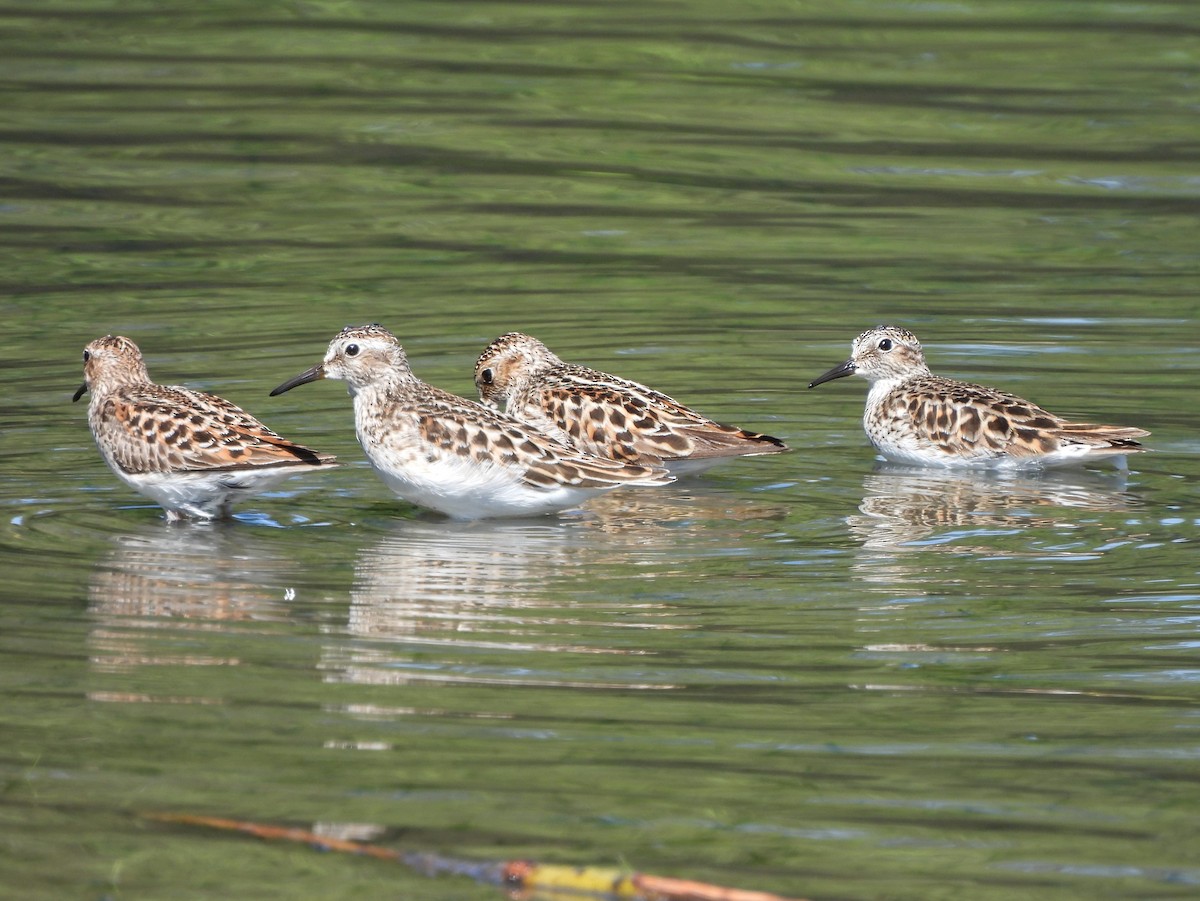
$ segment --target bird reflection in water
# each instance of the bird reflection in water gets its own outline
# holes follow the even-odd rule
[[[596,498],[575,518],[475,522],[405,521],[375,544],[360,551],[356,564],[348,622],[349,634],[365,640],[328,645],[323,665],[330,680],[391,684],[432,681],[576,684],[547,654],[564,653],[598,655],[642,653],[634,642],[597,644],[582,638],[587,635],[613,635],[611,629],[587,626],[611,621],[613,608],[622,611],[620,626],[631,629],[679,629],[677,612],[665,602],[632,599],[628,583],[679,570],[687,554],[705,553],[704,521],[722,520],[722,543],[730,541],[729,522],[745,522],[747,531],[762,532],[762,521],[783,516],[786,511],[768,505],[746,504],[716,492],[653,497],[628,492]],[[529,665],[528,671],[483,662],[517,651]]]
[[[235,659],[198,654],[179,653],[179,632],[210,632],[228,629],[243,623],[287,618],[295,571],[294,562],[280,557],[277,545],[254,538],[245,528],[214,523],[164,529],[160,525],[114,536],[114,548],[95,565],[88,584],[89,611],[93,624],[89,639],[92,667],[99,671],[126,671],[139,666],[204,666],[237,664]]]
[[[1140,501],[1126,490],[1124,473],[1094,473],[1089,471],[1055,470],[1038,473],[950,472],[882,466],[865,476],[859,512],[846,518],[850,532],[868,550],[939,547],[958,552],[972,549],[961,542],[984,539],[998,531],[1058,525],[1074,517],[1071,511],[1120,512],[1136,507]]]

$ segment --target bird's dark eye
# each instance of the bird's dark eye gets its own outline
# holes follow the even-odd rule
[[[88,362],[91,356],[90,352],[84,349],[82,356],[83,362]]]
[[[885,352],[890,351],[893,347],[893,343],[891,339],[886,338],[879,341],[878,346],[880,350]]]
[[[360,350],[359,345],[353,343],[348,345],[345,349],[345,354],[350,357],[357,356]]]
[[[480,374],[481,381],[486,385],[491,385],[494,381],[494,371],[490,368],[485,368]]]

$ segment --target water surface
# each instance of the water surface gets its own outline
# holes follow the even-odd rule
[[[1200,889],[1196,783],[1200,773],[1197,374],[1197,31],[1185,4],[751,4],[353,3],[27,5],[0,10],[3,286],[5,403],[0,414],[0,684],[0,838],[5,882],[36,898],[498,898],[498,890],[457,878],[427,879],[384,864],[145,821],[141,812],[176,811],[277,822],[469,858],[617,865],[812,898],[1192,898]],[[795,453],[733,463],[667,489],[616,493],[565,516],[506,523],[450,524],[391,499],[361,459],[342,386],[321,382],[271,400],[269,389],[318,361],[337,328],[373,320],[392,328],[427,381],[467,395],[476,354],[500,332],[528,330],[564,357],[652,384],[718,418],[785,438]],[[157,379],[216,391],[348,465],[247,503],[233,523],[173,525],[109,474],[71,397],[84,343],[110,331],[134,338]],[[1003,476],[929,474],[878,466],[858,426],[866,386],[852,379],[806,391],[808,380],[846,357],[853,335],[883,320],[918,332],[935,371],[997,385],[1064,413],[1150,428],[1153,451],[1114,468]]]

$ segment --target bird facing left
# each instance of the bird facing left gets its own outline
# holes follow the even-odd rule
[[[127,337],[108,335],[90,342],[83,351],[84,381],[72,398],[77,402],[86,391],[91,393],[87,420],[101,454],[120,481],[164,507],[169,522],[186,516],[204,520],[230,517],[234,503],[267,490],[296,473],[336,467],[336,458],[284,439],[241,408],[213,394],[184,387],[157,385],[150,379],[139,347]]]

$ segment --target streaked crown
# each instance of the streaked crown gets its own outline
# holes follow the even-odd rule
[[[920,343],[915,334],[904,328],[896,326],[881,325],[864,332],[853,341],[850,359],[854,366],[854,373],[871,381],[901,379],[929,373]]]
[[[323,364],[326,377],[345,380],[359,387],[379,381],[413,376],[405,353],[397,338],[379,323],[359,326],[346,326],[330,342]]]
[[[132,340],[122,336],[106,335],[87,344],[83,352],[85,386],[94,394],[105,392],[124,385],[149,383],[150,379],[140,349]]]
[[[497,407],[501,401],[509,402],[533,380],[538,373],[557,365],[562,365],[563,361],[554,354],[540,341],[526,334],[514,332],[500,336],[490,343],[480,356],[475,367],[474,380],[481,399],[487,405]]]

